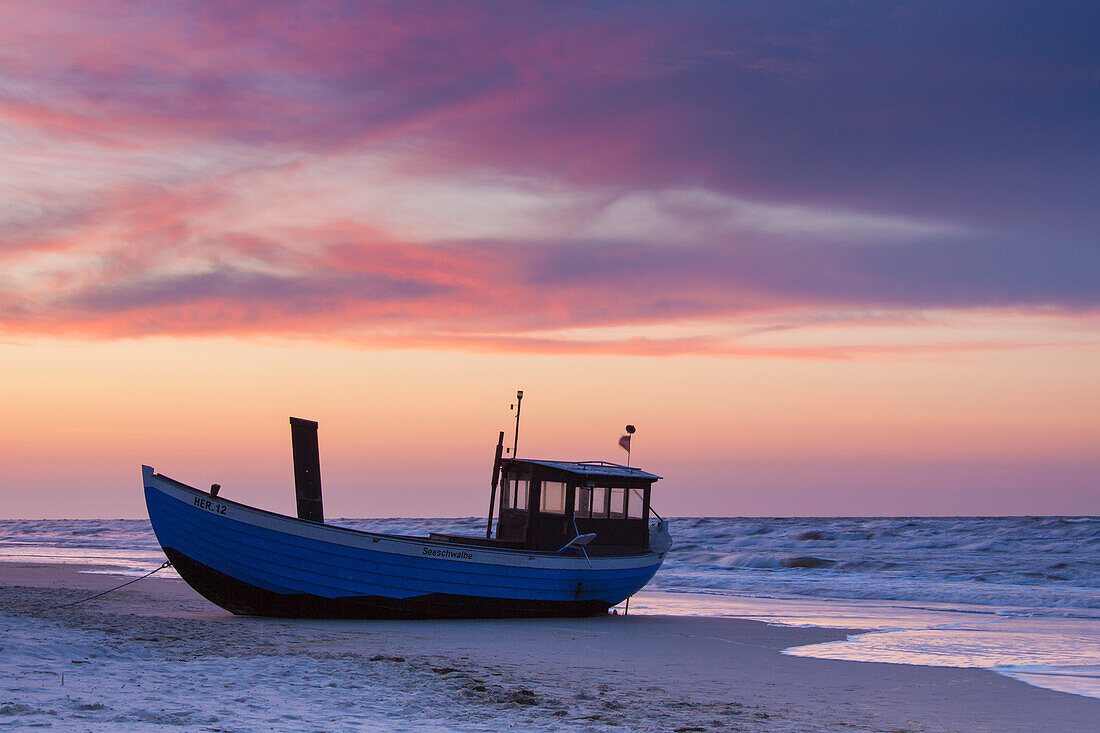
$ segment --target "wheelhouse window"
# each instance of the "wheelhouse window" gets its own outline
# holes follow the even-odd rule
[[[610,491],[610,506],[609,517],[621,519],[625,518],[626,488],[612,488]]]
[[[575,491],[574,516],[578,518],[642,519],[644,514],[644,490],[618,487],[588,487],[578,486]]]
[[[590,487],[584,487],[578,486],[575,491],[575,503],[574,516],[578,518],[587,518],[591,516],[592,491]]]
[[[541,492],[540,511],[544,513],[559,514],[565,514],[566,484],[559,482],[542,481],[541,486]]]
[[[504,508],[518,510],[522,511],[527,509],[529,486],[529,481],[524,479],[510,479],[506,482],[503,496],[504,502]]]
[[[609,489],[605,487],[594,487],[592,490],[592,501],[591,518],[608,518]]]

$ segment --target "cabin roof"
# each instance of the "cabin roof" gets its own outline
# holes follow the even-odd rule
[[[653,480],[658,480],[663,477],[633,467],[629,467],[604,461],[561,461],[534,459],[509,459],[512,464],[533,464],[571,473],[585,477],[600,477],[635,478]]]

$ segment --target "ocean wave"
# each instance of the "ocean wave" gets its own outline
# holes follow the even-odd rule
[[[833,567],[837,561],[810,556],[777,557],[744,553],[733,554],[718,558],[715,562],[716,566],[728,568],[736,567],[743,568],[772,569],[812,569]]]

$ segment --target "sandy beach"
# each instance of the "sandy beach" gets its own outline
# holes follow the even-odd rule
[[[181,581],[154,576],[99,599],[66,608],[58,607],[123,582],[117,575],[83,573],[78,566],[0,563],[2,646],[0,650],[0,727],[48,726],[82,730],[184,728],[211,731],[286,730],[448,730],[831,731],[1100,731],[1100,700],[1039,689],[987,671],[812,659],[781,654],[784,648],[845,638],[846,630],[778,627],[746,620],[632,615],[591,619],[405,622],[296,621],[235,617],[206,602]]]

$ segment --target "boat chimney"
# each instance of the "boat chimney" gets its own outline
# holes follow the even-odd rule
[[[291,417],[292,446],[298,519],[324,523],[320,475],[318,439],[317,435],[318,423],[314,421]]]

